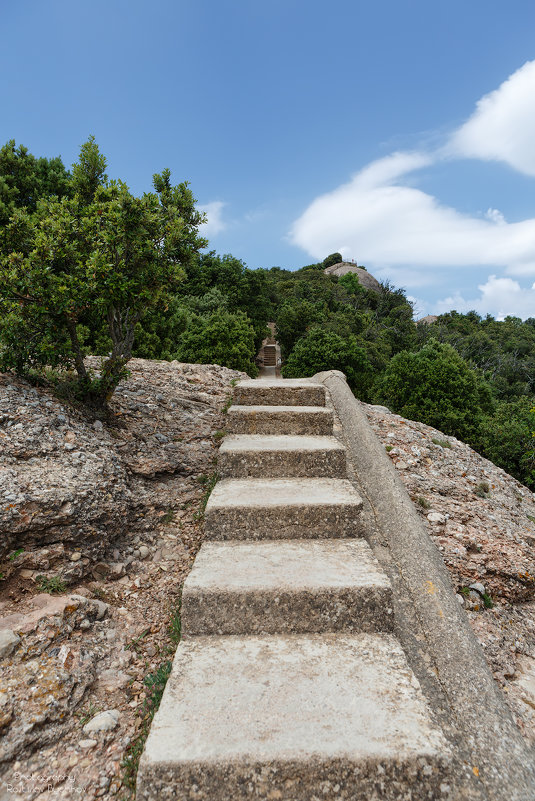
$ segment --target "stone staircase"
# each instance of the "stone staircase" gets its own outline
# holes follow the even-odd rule
[[[183,636],[159,710],[154,719],[139,767],[137,798],[144,801],[260,801],[347,801],[452,799],[451,752],[433,718],[393,630],[392,587],[364,538],[359,519],[362,501],[346,477],[346,448],[332,435],[334,419],[321,384],[295,380],[249,380],[238,383],[228,418],[230,432],[221,445],[218,468],[222,478],[213,490],[206,509],[206,538],[183,590],[182,615]]]

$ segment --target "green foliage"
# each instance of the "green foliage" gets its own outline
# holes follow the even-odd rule
[[[282,370],[283,377],[306,377],[325,370],[337,369],[345,373],[350,387],[362,397],[366,399],[371,381],[371,366],[363,348],[358,345],[355,337],[343,338],[331,331],[316,327],[298,341]]]
[[[432,443],[437,445],[443,448],[451,449],[452,447],[451,443],[447,440],[440,439],[436,438],[432,438]]]
[[[431,508],[431,504],[426,498],[422,496],[418,496],[416,500],[417,504],[422,508],[427,510]]]
[[[418,420],[468,442],[475,437],[484,411],[490,411],[492,407],[489,388],[450,345],[440,343],[435,340],[431,340],[416,353],[404,351],[393,357],[377,385],[378,398],[397,413],[405,417]]]
[[[488,315],[485,319],[473,311],[466,314],[452,312],[440,316],[434,324],[418,326],[418,332],[421,339],[435,338],[442,342],[447,342],[455,347],[459,354],[473,366],[481,370],[492,388],[494,396],[500,400],[509,401],[522,396],[535,394],[535,319],[531,318],[523,322],[519,318],[507,317],[500,322]]]
[[[47,159],[34,157],[24,145],[16,147],[15,140],[9,140],[0,150],[0,227],[5,226],[16,209],[24,208],[30,212],[35,211],[39,199],[55,196],[59,198],[72,194],[72,190],[69,173],[65,168],[60,158]]]
[[[534,442],[532,433],[535,423],[535,416],[533,412],[534,399],[524,396],[515,400],[498,403],[493,414],[483,418],[479,429],[478,448],[487,458],[530,487],[535,487],[535,461]]]
[[[255,332],[250,320],[244,312],[231,313],[219,307],[219,309],[207,315],[191,314],[178,344],[175,358],[184,362],[194,362],[204,364],[218,364],[246,372],[253,377],[257,375],[258,369],[254,363],[255,347]]]
[[[342,255],[338,252],[335,252],[326,257],[323,261],[322,265],[324,269],[339,263],[343,261]]]
[[[85,400],[101,407],[105,405],[120,380],[126,376],[126,365],[131,356],[136,327],[150,309],[158,306],[183,277],[184,267],[207,241],[198,236],[198,227],[204,218],[195,208],[193,196],[186,183],[171,187],[169,170],[153,177],[156,192],[134,197],[122,181],[106,183],[105,162],[92,138],[82,148],[79,162],[72,168],[74,196],[39,200],[34,214],[27,209],[15,210],[6,228],[7,254],[0,259],[0,369],[14,369],[20,372],[33,368],[59,367],[76,369],[80,392]],[[84,366],[88,335],[112,351],[103,361],[99,378],[92,376]]]
[[[63,580],[58,576],[47,577],[45,576],[36,576],[36,585],[40,591],[52,594],[59,594],[67,591],[67,586]]]
[[[359,276],[355,273],[347,273],[339,278],[339,282],[346,290],[349,294],[354,295],[359,295],[359,294],[363,297],[365,297],[366,290],[359,281]]]
[[[315,303],[305,299],[298,299],[287,301],[280,307],[276,319],[277,339],[280,345],[282,354],[284,358],[290,355],[297,341],[305,335],[311,326],[321,323],[326,318],[326,311],[321,303]]]
[[[107,176],[105,172],[106,166],[106,160],[103,154],[101,154],[95,140],[94,136],[90,136],[87,142],[82,145],[80,152],[79,161],[73,165],[72,172],[72,184],[74,192],[78,194],[82,201],[87,204],[91,203],[94,199],[98,188],[107,184]]]

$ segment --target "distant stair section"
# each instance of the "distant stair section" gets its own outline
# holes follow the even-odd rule
[[[345,448],[333,435],[333,416],[322,385],[307,381],[264,379],[238,382],[234,395],[236,405],[229,410],[229,434],[222,443],[218,460],[221,476],[205,508],[206,538],[182,592],[182,638],[158,713],[155,717],[139,767],[137,801],[401,801],[450,798],[450,754],[397,639],[393,636],[392,587],[364,538],[359,520],[362,501],[347,477]]]
[[[275,344],[268,344],[263,346],[263,363],[265,367],[276,366],[277,360],[277,349]]]

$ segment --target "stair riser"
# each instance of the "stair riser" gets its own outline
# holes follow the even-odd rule
[[[314,477],[345,478],[347,474],[346,455],[344,450],[340,449],[322,451],[220,451],[218,458],[218,472],[222,478],[256,478],[305,477],[310,478]]]
[[[297,506],[273,508],[222,508],[207,509],[205,516],[205,530],[207,539],[220,540],[305,539],[348,538],[364,536],[363,525],[360,519],[361,505],[348,504],[332,506]]]
[[[392,597],[391,589],[386,587],[373,587],[324,591],[280,592],[258,592],[228,593],[200,591],[188,591],[185,586],[182,601],[182,629],[184,635],[227,635],[312,633],[335,632],[388,632],[393,630]]]
[[[331,410],[323,409],[317,412],[269,412],[267,408],[261,412],[253,413],[242,410],[235,409],[231,406],[228,412],[226,429],[229,433],[238,434],[269,434],[292,435],[331,435],[333,430],[333,416]]]
[[[239,405],[305,406],[325,406],[325,388],[316,386],[304,387],[277,387],[261,386],[259,381],[259,386],[251,386],[241,387],[237,385],[234,390],[234,404]]]
[[[171,766],[165,763],[148,766],[141,764],[135,801],[243,801],[274,799],[281,801],[371,801],[424,801],[431,799],[450,801],[454,796],[446,790],[451,768],[448,759],[435,758],[401,759],[395,762],[370,760],[363,764],[340,759],[325,760],[312,758],[302,761],[278,760],[267,763],[205,764],[188,763]]]

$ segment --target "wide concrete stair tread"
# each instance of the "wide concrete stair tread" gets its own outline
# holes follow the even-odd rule
[[[219,634],[294,633],[329,631],[390,631],[393,624],[391,584],[364,540],[281,540],[275,541],[251,541],[204,542],[184,586],[182,598],[182,627],[185,635]]]
[[[257,405],[324,406],[326,397],[324,384],[315,383],[301,379],[284,379],[262,378],[260,379],[246,379],[238,382],[234,389],[234,402],[238,405]]]
[[[229,433],[238,434],[260,434],[327,435],[332,434],[333,426],[333,411],[325,406],[286,406],[232,405],[228,410],[226,427]]]
[[[219,480],[212,491],[205,510],[205,525],[206,537],[210,539],[262,539],[354,537],[361,535],[360,514],[362,507],[362,500],[352,484],[347,479],[317,478],[250,478],[234,479]]]
[[[432,720],[424,698],[396,639],[389,634],[198,637],[185,638],[179,647],[159,711],[155,716],[139,767],[137,801],[231,799],[272,798],[281,801],[307,801],[318,797],[340,801],[366,801],[370,798],[394,799],[442,799],[449,770],[449,753],[444,738]]]
[[[218,459],[218,469],[223,477],[233,476],[238,477],[332,477],[341,478],[346,476],[346,449],[334,436],[262,435],[232,434],[225,437],[219,450]]]

